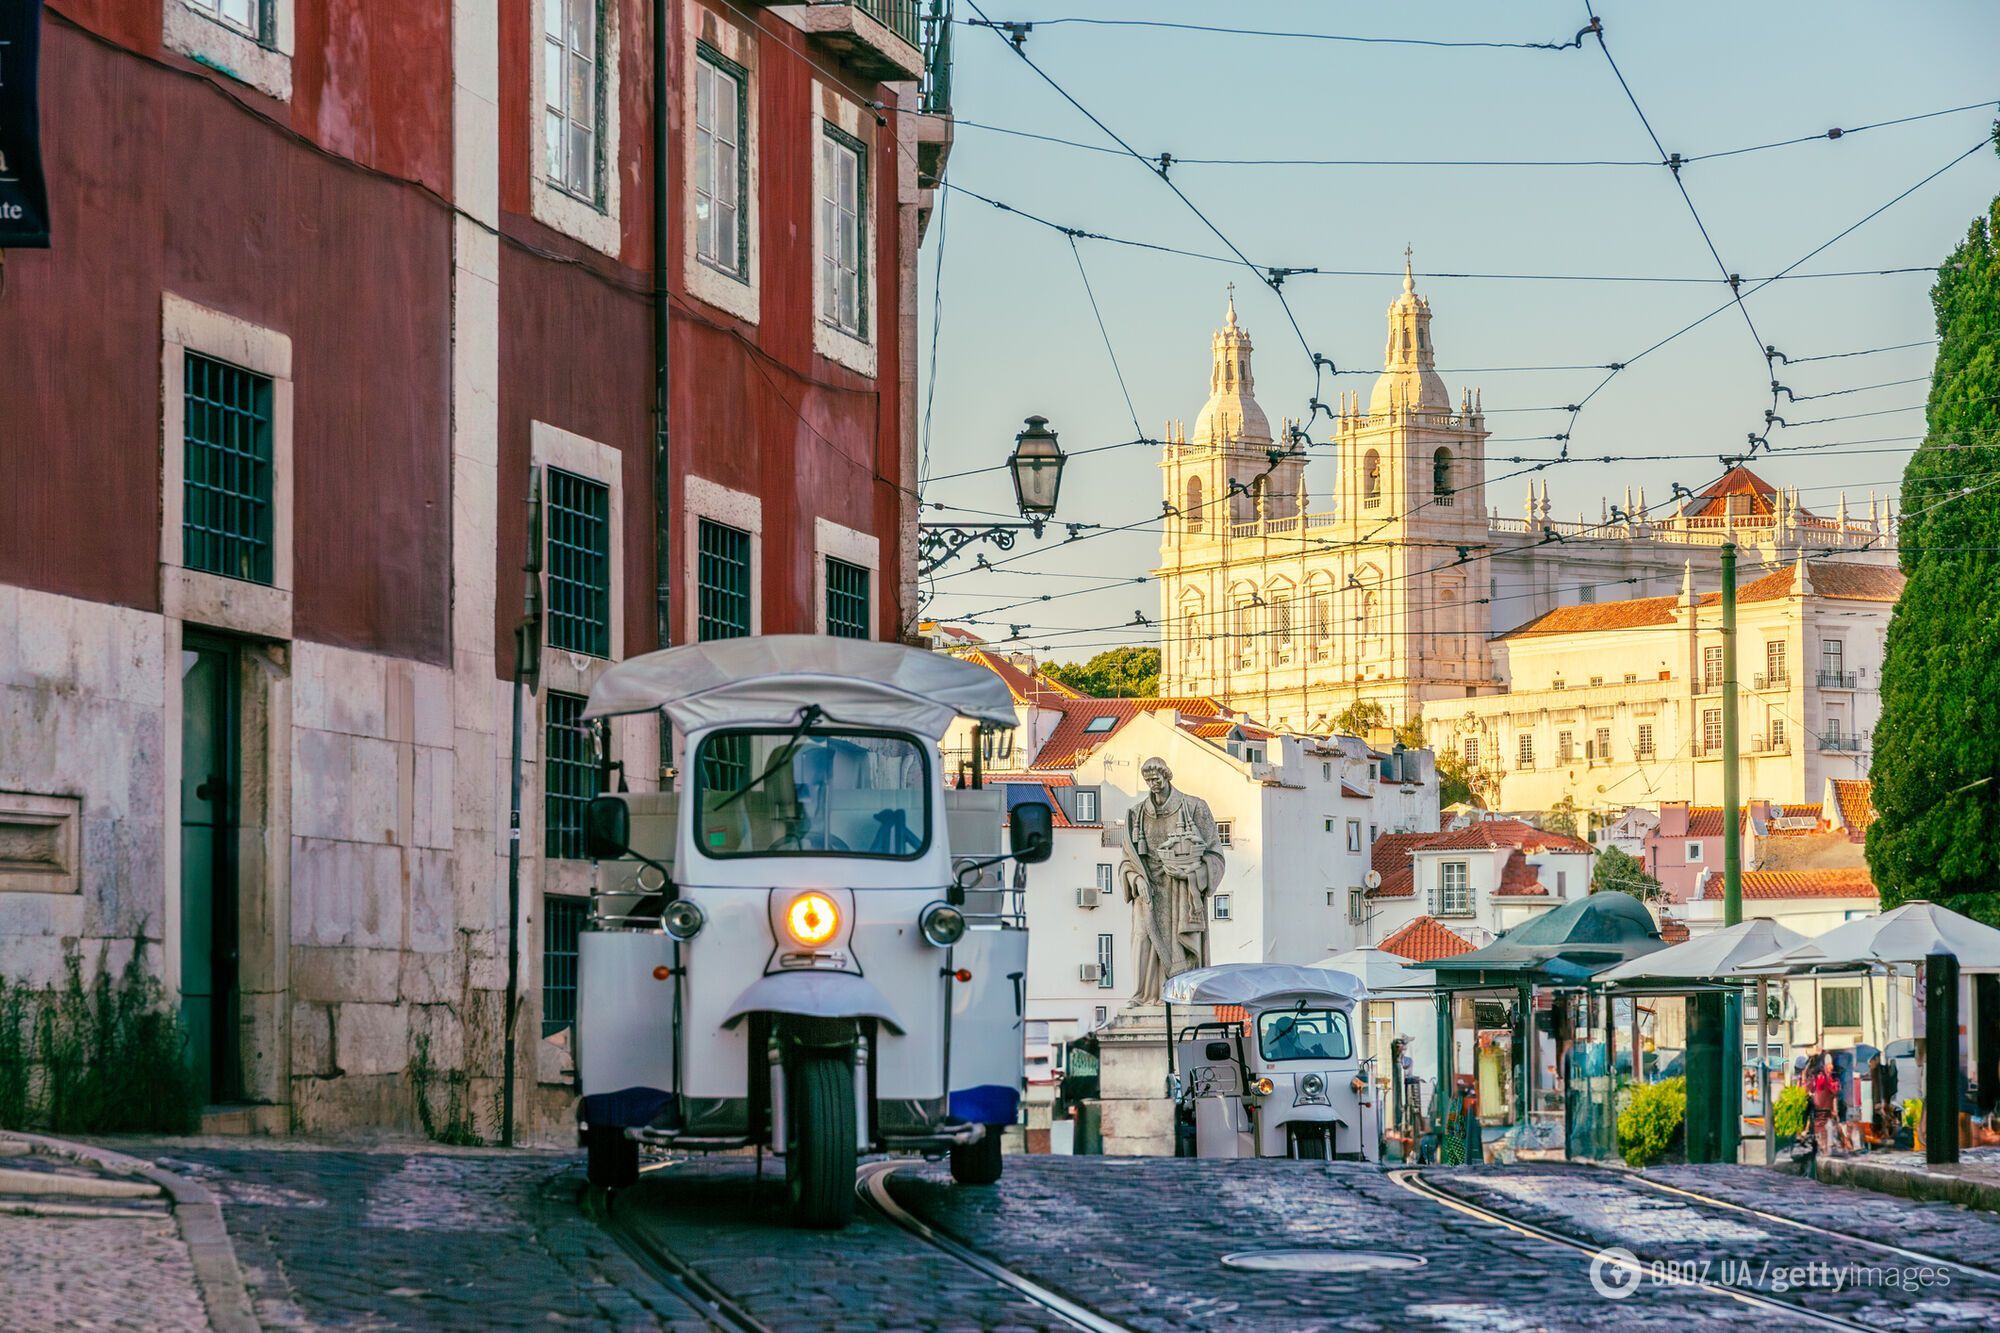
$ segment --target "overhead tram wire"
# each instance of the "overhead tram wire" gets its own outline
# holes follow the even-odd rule
[[[1074,236],[1069,236],[1069,246],[1093,314],[1100,332],[1115,377],[1127,407],[1136,438],[1143,438],[1146,433],[1140,421],[1087,272]]]
[[[957,19],[953,21],[969,26],[990,27],[1006,38],[1006,29],[1023,30],[1071,25],[1117,28],[1144,28],[1186,31],[1204,34],[1375,45],[1394,45],[1449,49],[1480,49],[1558,52],[1581,48],[1583,33],[1565,42],[1450,40],[1265,30],[1150,19],[1111,19],[1081,16],[1065,16],[994,22],[974,5],[970,6],[980,15],[979,20]]]

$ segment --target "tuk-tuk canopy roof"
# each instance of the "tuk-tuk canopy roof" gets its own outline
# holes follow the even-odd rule
[[[999,676],[981,666],[941,654],[892,643],[808,635],[777,635],[734,638],[664,649],[614,665],[599,678],[582,716],[587,719],[663,709],[676,727],[685,732],[722,724],[796,725],[805,706],[818,704],[829,722],[889,727],[941,738],[956,716],[1006,728],[1017,724],[1011,692]]]
[[[1362,994],[1361,982],[1349,973],[1299,965],[1231,963],[1190,970],[1168,979],[1161,991],[1165,1004],[1194,1004],[1268,1007],[1306,1002],[1348,1008]]]
[[[1642,987],[1684,982],[1689,984],[1712,983],[1740,976],[1747,961],[1806,942],[1804,936],[1769,919],[1757,918],[1691,938],[1681,943],[1620,964],[1593,977],[1596,983]]]
[[[1440,987],[1453,988],[1490,984],[1511,985],[1523,981],[1548,985],[1580,985],[1605,969],[1664,948],[1650,913],[1635,897],[1616,891],[1593,894],[1561,905],[1516,926],[1483,948],[1430,962]]]
[[[1936,951],[1954,955],[1964,972],[2000,972],[2000,932],[1964,915],[1925,901],[1914,901],[1881,914],[1846,922],[1816,937],[1746,962],[1745,971],[1753,975],[1796,975],[1823,972],[1845,972],[1914,966]]]

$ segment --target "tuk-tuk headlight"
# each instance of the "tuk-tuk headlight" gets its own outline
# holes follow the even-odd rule
[[[1300,1084],[1301,1092],[1307,1097],[1319,1097],[1325,1091],[1325,1082],[1323,1076],[1317,1073],[1308,1073],[1301,1078]]]
[[[1251,1090],[1255,1095],[1266,1096],[1271,1094],[1274,1088],[1273,1080],[1267,1076],[1260,1076],[1251,1082]]]
[[[705,914],[698,905],[688,899],[678,899],[668,905],[662,916],[663,927],[672,938],[684,941],[692,938],[699,933],[705,923]]]
[[[963,914],[958,908],[938,900],[929,904],[921,911],[918,924],[927,942],[939,947],[950,947],[965,935],[967,924]]]
[[[791,902],[785,916],[787,929],[797,943],[809,947],[824,945],[834,938],[839,928],[840,916],[838,907],[829,895],[815,890],[800,895]]]

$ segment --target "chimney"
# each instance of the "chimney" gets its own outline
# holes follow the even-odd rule
[[[1678,802],[1663,802],[1660,808],[1660,820],[1657,833],[1664,838],[1686,838],[1689,821],[1689,807],[1687,801]]]

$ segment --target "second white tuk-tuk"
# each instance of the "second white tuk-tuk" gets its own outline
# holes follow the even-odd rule
[[[1000,790],[947,790],[938,771],[938,741],[956,717],[1012,727],[1016,713],[1006,685],[983,667],[900,645],[809,636],[738,638],[664,650],[611,667],[590,694],[585,719],[659,709],[680,735],[684,756],[679,790],[598,796],[586,813],[586,839],[600,872],[580,941],[575,1061],[582,1093],[578,1121],[593,1183],[617,1187],[636,1178],[640,1144],[684,1151],[766,1148],[783,1158],[791,1218],[800,1225],[839,1226],[852,1212],[857,1152],[947,1153],[960,1183],[991,1183],[1001,1175],[1000,1132],[1015,1122],[1024,1083],[1023,1013],[1027,939],[1018,874],[1011,890],[992,868],[1047,859],[1053,817],[1045,803],[1004,808]],[[1004,820],[1011,847],[998,849]]]
[[[1168,1085],[1185,1142],[1191,1139],[1192,1155],[1207,1158],[1268,1157],[1380,1160],[1380,1128],[1376,1086],[1354,1040],[1353,1012],[1362,984],[1349,973],[1295,965],[1238,963],[1195,969],[1170,978],[1162,990],[1170,1032]],[[1173,1028],[1175,1007],[1214,1006],[1217,1016]]]

